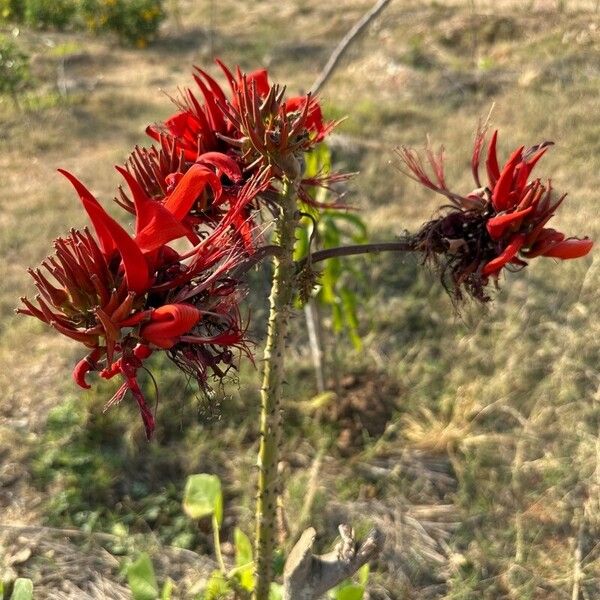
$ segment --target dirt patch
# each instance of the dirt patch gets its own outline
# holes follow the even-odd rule
[[[366,442],[382,435],[397,406],[397,402],[400,391],[396,383],[392,381],[384,374],[371,371],[348,375],[340,380],[336,399],[328,404],[322,416],[323,421],[336,425],[340,430],[337,440],[337,447],[343,455],[352,454],[356,449],[364,446]]]

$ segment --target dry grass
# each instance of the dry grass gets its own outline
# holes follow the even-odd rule
[[[289,506],[301,508],[314,457],[324,451],[323,474],[314,490],[312,518],[332,535],[336,518],[346,516],[383,523],[391,539],[374,579],[373,598],[519,599],[600,598],[600,302],[600,258],[594,257],[560,264],[541,260],[519,274],[506,276],[495,303],[487,309],[468,306],[458,318],[432,275],[421,272],[413,261],[382,257],[367,264],[382,287],[367,303],[362,320],[366,352],[344,359],[344,369],[380,373],[403,392],[392,400],[393,415],[381,439],[363,439],[359,456],[350,462],[338,455],[336,422],[314,423],[291,405],[292,425],[285,450],[290,480]],[[115,48],[112,42],[69,34],[22,34],[33,55],[37,85],[28,94],[25,112],[17,112],[9,101],[0,103],[0,334],[0,504],[3,522],[40,523],[47,519],[47,491],[31,472],[30,462],[42,442],[51,445],[44,432],[48,411],[68,398],[97,407],[104,392],[81,396],[66,377],[77,350],[35,323],[11,315],[18,296],[29,290],[24,269],[46,256],[52,238],[85,220],[67,185],[54,172],[59,165],[76,173],[108,204],[117,180],[110,164],[123,161],[132,144],[144,141],[143,126],[169,113],[169,102],[159,91],[187,84],[190,64],[208,65],[215,54],[249,69],[263,63],[293,91],[307,89],[337,41],[371,2],[347,0],[342,3],[260,1],[248,5],[230,0],[214,3],[211,22],[208,2],[180,1],[185,29],[170,21],[161,42],[144,52]],[[335,160],[362,175],[351,184],[351,198],[361,207],[375,237],[393,236],[429,217],[439,201],[402,176],[390,163],[396,143],[421,144],[427,133],[448,148],[448,179],[469,190],[468,158],[476,120],[494,103],[493,124],[501,129],[500,150],[552,138],[557,144],[539,168],[570,194],[556,226],[599,239],[598,194],[600,187],[600,16],[594,1],[471,2],[413,3],[397,0],[354,46],[320,97],[332,116],[350,115],[334,142]],[[174,426],[160,434],[179,475],[199,470],[217,470],[226,481],[231,514],[249,530],[252,491],[246,486],[254,449],[252,415],[254,374],[244,371],[243,385],[230,402],[249,420],[211,426],[196,423],[187,434]],[[311,391],[300,323],[293,353],[290,394],[297,401]],[[138,460],[147,450],[136,434],[128,437],[128,452]],[[125,428],[128,408],[121,407],[107,418]],[[150,474],[156,487],[171,479],[166,468]],[[172,407],[190,396],[174,386]],[[166,420],[169,404],[163,400],[158,415]],[[175,379],[160,371],[167,384]]]

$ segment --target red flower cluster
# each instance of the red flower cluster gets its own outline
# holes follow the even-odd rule
[[[450,275],[450,284],[459,298],[462,288],[479,300],[489,300],[484,290],[490,279],[497,281],[502,268],[524,268],[527,264],[526,259],[544,256],[565,259],[579,258],[589,253],[594,242],[587,238],[567,238],[563,233],[545,226],[567,195],[555,199],[550,181],[544,185],[540,179],[530,179],[532,170],[553,142],[545,142],[529,148],[521,147],[515,150],[500,170],[496,152],[497,130],[492,136],[488,146],[486,158],[487,184],[481,184],[479,169],[486,131],[481,127],[476,134],[471,167],[477,188],[466,196],[449,191],[445,180],[443,147],[437,155],[428,146],[425,158],[434,175],[429,175],[423,159],[412,149],[403,147],[397,150],[409,176],[428,188],[445,196],[451,203],[445,215],[426,224],[417,235],[418,247],[441,266],[444,282]]]
[[[245,327],[241,324],[239,302],[243,294],[239,273],[254,262],[250,256],[257,251],[254,216],[262,201],[273,196],[277,179],[302,175],[288,171],[288,166],[325,137],[332,125],[324,125],[319,106],[310,96],[285,100],[282,88],[269,85],[266,70],[243,75],[238,68],[236,78],[221,64],[233,92],[230,100],[208,74],[198,69],[195,78],[203,97],[203,104],[188,90],[182,110],[160,126],[149,127],[147,132],[159,142],[158,147],[135,148],[124,168],[116,167],[124,179],[115,202],[135,216],[134,232],[130,234],[112,217],[78,179],[66,171],[60,171],[72,182],[94,230],[75,231],[54,241],[55,255],[47,258],[38,269],[29,270],[39,291],[34,301],[22,298],[23,305],[17,312],[38,318],[88,348],[88,355],[77,364],[72,375],[80,386],[88,389],[87,374],[96,371],[107,380],[119,374],[124,380],[108,405],[119,402],[129,390],[137,402],[149,438],[156,424],[137,380],[137,373],[151,353],[162,350],[187,374],[193,376],[202,387],[207,387],[209,374],[222,378],[232,366],[234,349],[250,355]]]

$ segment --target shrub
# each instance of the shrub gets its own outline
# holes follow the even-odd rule
[[[21,22],[24,17],[25,8],[23,0],[0,0],[0,22],[4,21],[15,22]]]
[[[161,0],[83,0],[81,8],[87,29],[96,32],[111,31],[117,34],[121,40],[141,48],[145,47],[155,36],[161,23],[165,16]]]
[[[17,92],[25,86],[29,77],[29,57],[10,39],[6,37],[0,37],[0,94],[12,95],[16,99]]]
[[[43,29],[48,28],[63,29],[71,23],[76,13],[77,5],[75,0],[26,0],[24,17],[25,21],[29,26]]]

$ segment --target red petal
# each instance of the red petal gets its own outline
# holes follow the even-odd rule
[[[167,349],[173,346],[178,340],[179,336],[188,332],[201,319],[201,312],[191,304],[178,304],[164,305],[156,309],[152,314],[150,323],[142,327],[140,334],[147,341],[161,348]]]
[[[496,145],[497,143],[498,129],[493,134],[488,148],[486,162],[486,166],[490,187],[492,189],[494,188],[500,176],[499,166],[498,165]]]
[[[489,276],[498,273],[517,253],[523,245],[525,236],[521,234],[515,236],[500,255],[487,263],[482,270],[482,276]]]
[[[181,224],[160,202],[149,199],[144,192],[139,184],[127,170],[120,167],[116,167],[126,180],[131,190],[134,201],[136,216],[136,235],[135,240],[141,250],[145,252],[150,252],[176,239],[188,237],[192,243],[198,243],[198,237]]]
[[[514,151],[504,167],[493,190],[492,201],[494,208],[498,211],[502,211],[511,208],[510,203],[509,195],[513,187],[513,178],[515,169],[517,165],[522,159],[523,146]]]
[[[250,89],[252,83],[255,83],[257,92],[260,97],[264,97],[268,95],[271,87],[268,80],[268,71],[265,69],[258,69],[247,74],[246,78]]]
[[[533,211],[534,207],[531,206],[521,211],[516,211],[511,213],[499,215],[488,220],[486,227],[492,239],[499,240],[511,224],[518,224],[521,219]]]
[[[586,238],[585,239],[569,238],[552,246],[547,250],[543,252],[542,256],[564,259],[571,259],[583,257],[589,253],[593,245],[593,241]]]
[[[73,377],[76,383],[81,387],[85,389],[90,389],[91,386],[85,381],[85,375],[90,371],[96,369],[96,364],[99,358],[103,355],[104,351],[100,348],[96,348],[84,358],[78,362],[73,371]]]
[[[180,221],[184,219],[202,191],[203,191],[207,184],[211,186],[215,194],[215,198],[220,195],[222,187],[218,178],[212,171],[200,165],[193,165],[179,182],[173,191],[166,199],[164,206],[176,219]]]
[[[69,179],[79,194],[83,204],[93,224],[104,252],[110,254],[116,248],[120,253],[127,283],[130,290],[141,294],[148,289],[150,282],[147,263],[139,247],[127,233],[102,207],[77,178],[65,171],[58,170]]]
[[[62,169],[57,170],[68,179],[76,190],[85,209],[92,223],[102,250],[106,256],[110,255],[116,248],[115,242],[102,218],[98,216],[100,212],[105,212],[97,200],[81,182],[72,174]]]
[[[215,167],[225,175],[232,181],[238,183],[242,178],[242,174],[240,168],[235,160],[225,154],[217,152],[206,152],[198,157],[197,164]]]

